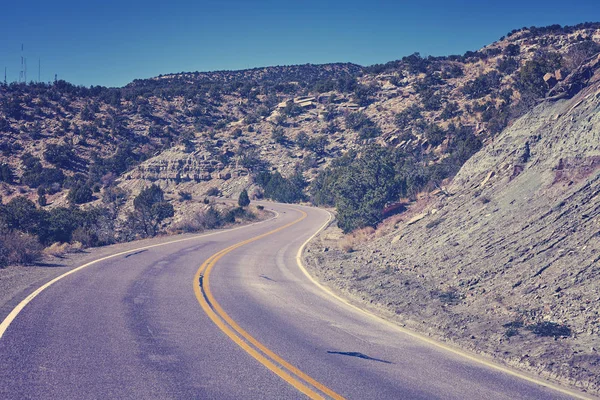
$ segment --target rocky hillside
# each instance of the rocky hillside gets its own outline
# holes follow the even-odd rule
[[[180,176],[200,182],[216,179],[213,185],[222,185],[222,177],[238,176],[242,157],[251,150],[286,176],[299,164],[309,181],[321,167],[348,150],[370,142],[427,154],[426,163],[443,160],[452,141],[453,127],[464,126],[485,142],[526,110],[591,56],[598,52],[599,24],[585,24],[574,27],[529,28],[517,31],[478,51],[458,56],[422,58],[417,54],[386,64],[364,68],[353,64],[307,65],[205,73],[182,73],[135,81],[123,88],[77,87],[61,81],[52,84],[0,86],[0,149],[3,155],[2,194],[6,200],[17,193],[35,197],[34,192],[41,183],[59,195],[83,180],[97,191],[113,183],[116,178],[127,172],[129,178],[168,181]],[[44,170],[31,171],[31,163],[23,159],[28,153],[38,158]],[[160,153],[179,144],[181,151],[179,155]],[[160,157],[132,170],[136,165],[155,156]],[[166,159],[171,163],[167,168],[157,168]],[[248,164],[240,167],[249,172]]]
[[[0,195],[4,204],[23,196],[36,203],[39,210],[67,213],[61,206],[96,210],[94,220],[117,221],[103,230],[128,238],[144,235],[130,226],[133,200],[143,188],[156,184],[163,193],[156,200],[173,204],[175,216],[165,213],[158,231],[183,218],[187,203],[205,199],[207,193],[235,197],[245,188],[254,197],[265,197],[288,202],[311,200],[316,204],[335,206],[345,231],[380,223],[388,210],[402,210],[397,205],[443,187],[471,155],[490,142],[506,126],[546,97],[560,98],[577,92],[587,77],[584,65],[600,51],[600,24],[591,23],[570,27],[529,28],[515,31],[480,50],[456,56],[422,58],[418,53],[384,65],[365,67],[349,64],[305,65],[203,73],[180,73],[135,81],[123,88],[77,87],[62,81],[51,84],[13,84],[0,86]],[[22,227],[15,218],[7,225],[22,228],[51,240],[45,225]],[[358,191],[349,184],[353,179],[378,185]],[[87,224],[87,231],[94,230],[84,218],[69,225]],[[26,206],[21,198],[11,209]],[[370,159],[371,166],[364,169],[360,162]],[[370,167],[386,169],[381,175]],[[33,213],[32,204],[26,203],[27,209]]]
[[[343,293],[410,328],[497,358],[505,362],[598,394],[600,390],[600,290],[598,284],[600,277],[600,57],[586,64],[580,72],[587,77],[572,97],[544,102],[518,120],[465,163],[445,192],[422,199],[407,212],[384,223],[377,231],[365,229],[345,238],[335,226],[330,227],[309,249],[309,263],[318,277]]]

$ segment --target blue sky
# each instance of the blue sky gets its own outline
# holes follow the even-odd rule
[[[172,72],[236,69],[275,65],[339,62],[352,62],[364,65],[387,62],[415,52],[427,55],[461,54],[468,50],[475,50],[498,39],[512,29],[530,25],[543,26],[552,24],[571,25],[587,21],[600,21],[600,0],[557,1],[551,0],[522,1],[505,0],[494,5],[487,1],[416,0],[408,1],[303,0],[255,1],[224,0],[220,1],[62,1],[6,1],[0,12],[0,68],[7,67],[8,82],[18,80],[20,65],[20,49],[23,42],[28,65],[28,80],[38,80],[38,59],[41,59],[41,81],[52,81],[56,72],[59,77],[75,84],[88,85],[122,86],[137,78],[145,78]]]

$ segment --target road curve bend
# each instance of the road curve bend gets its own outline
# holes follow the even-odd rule
[[[277,218],[233,230],[129,250],[98,261],[57,280],[34,295],[2,323],[0,335],[0,399],[262,399],[329,398],[372,399],[562,399],[587,397],[567,390],[545,386],[416,337],[338,300],[313,281],[297,263],[298,250],[330,217],[326,211],[309,207],[264,203],[277,214]]]

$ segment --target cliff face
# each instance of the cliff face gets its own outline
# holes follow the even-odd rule
[[[349,253],[335,249],[336,230],[331,227],[311,249],[313,270],[321,279],[359,301],[367,303],[412,328],[493,356],[512,364],[598,393],[600,386],[600,198],[600,74],[598,61],[588,64],[589,79],[574,97],[541,104],[516,122],[470,159],[462,168],[449,187],[447,195],[432,199],[418,215],[409,213],[396,221],[396,228],[388,226]]]
[[[230,172],[225,170],[225,165],[221,162],[201,152],[187,153],[178,148],[174,148],[163,152],[158,156],[152,158],[136,167],[124,176],[125,180],[134,179],[140,179],[153,182],[159,180],[171,181],[175,183],[186,182],[195,182],[208,181],[212,179],[226,179],[232,176]],[[239,174],[243,171],[235,171]]]

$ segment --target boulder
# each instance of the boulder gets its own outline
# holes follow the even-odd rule
[[[548,86],[550,88],[554,87],[558,81],[557,80],[554,74],[550,73],[546,73],[543,78],[544,81]]]

